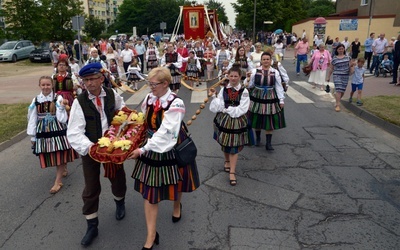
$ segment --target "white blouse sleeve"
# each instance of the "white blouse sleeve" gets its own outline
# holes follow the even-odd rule
[[[35,141],[36,132],[37,122],[37,110],[35,104],[35,99],[37,98],[34,98],[32,102],[28,108],[28,112],[27,119],[28,117],[27,134],[31,136],[32,136],[31,141]]]
[[[88,137],[85,135],[85,131],[86,123],[82,108],[81,107],[78,100],[75,100],[72,105],[68,124],[67,135],[68,140],[73,149],[81,155],[87,155],[89,149],[94,143],[90,141]]]
[[[222,87],[219,92],[218,95],[219,96],[214,96],[213,99],[210,104],[209,110],[214,113],[223,112],[223,111],[225,108],[225,104],[223,99],[223,95],[224,87]]]
[[[68,116],[67,112],[65,108],[66,107],[60,104],[63,102],[63,97],[60,95],[59,95],[55,104],[56,106],[56,117],[58,121],[65,124],[68,120]]]
[[[176,98],[172,103],[167,111],[164,112],[163,119],[161,125],[158,129],[153,135],[147,142],[143,149],[147,151],[151,151],[159,153],[169,152],[176,144],[179,133],[181,127],[181,123],[183,119],[185,112],[185,107],[183,102],[180,98]]]

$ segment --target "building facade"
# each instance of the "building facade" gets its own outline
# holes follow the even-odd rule
[[[122,4],[123,0],[84,0],[83,2],[84,10],[85,14],[97,17],[105,22],[106,26],[108,26],[113,23],[116,19],[118,13],[118,9],[121,4]]]
[[[307,36],[311,41],[316,33],[322,35],[325,39],[328,35],[332,38],[338,37],[339,41],[343,41],[346,36],[350,42],[357,38],[359,38],[362,44],[372,31],[378,35],[384,32],[388,40],[392,37],[397,37],[400,32],[400,0],[336,0],[336,13],[335,13],[322,19],[325,19],[325,24],[319,24],[317,18],[311,18],[300,21],[296,23],[292,26],[292,31],[301,36],[301,35],[305,29]]]

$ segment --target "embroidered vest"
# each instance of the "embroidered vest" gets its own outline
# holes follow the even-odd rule
[[[101,120],[101,116],[97,109],[93,103],[88,97],[88,92],[84,90],[77,98],[82,109],[85,117],[86,125],[85,130],[85,134],[89,139],[91,141],[95,143],[97,142],[97,140],[103,136],[102,131]],[[106,91],[106,95],[104,98],[104,110],[107,118],[108,126],[110,126],[115,110],[115,97],[114,93],[112,89],[106,88],[102,88]]]

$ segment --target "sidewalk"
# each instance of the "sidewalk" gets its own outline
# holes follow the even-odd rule
[[[362,98],[368,97],[379,96],[400,95],[400,87],[393,84],[389,84],[392,80],[392,76],[388,75],[387,77],[383,77],[381,74],[378,78],[371,74],[370,75],[368,69],[365,76],[365,80],[362,93]],[[362,107],[356,105],[355,102],[351,103],[348,102],[351,90],[351,83],[350,80],[346,90],[341,102],[344,107],[351,112],[363,119],[375,125],[400,138],[400,127],[384,120],[372,114]],[[290,50],[286,50],[285,55],[285,60],[293,60],[295,51],[292,47]],[[286,69],[290,71],[291,66]]]

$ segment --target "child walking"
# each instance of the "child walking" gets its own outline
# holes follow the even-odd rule
[[[214,138],[221,146],[225,160],[224,171],[229,173],[229,179],[230,185],[235,186],[237,183],[235,172],[238,158],[238,154],[248,142],[247,116],[246,115],[250,104],[250,100],[248,90],[240,83],[241,77],[241,69],[238,67],[232,67],[228,72],[229,83],[221,89],[217,95],[215,89],[210,88],[209,95],[213,97],[213,99],[210,104],[210,111],[216,114],[214,121]]]
[[[349,102],[351,103],[352,101],[353,96],[357,89],[357,103],[356,101],[357,106],[362,106],[363,104],[361,100],[363,86],[364,80],[364,76],[366,69],[364,68],[363,67],[365,60],[364,58],[358,58],[357,61],[357,65],[355,68],[352,78],[352,90],[350,94]]]
[[[141,76],[140,72],[141,70],[141,66],[137,58],[135,57],[134,57],[131,62],[131,63],[128,67],[127,72],[128,70],[128,82],[134,82],[134,89],[135,91],[138,90],[138,85],[137,81],[145,79]]]
[[[189,81],[190,81],[190,86],[193,87],[193,81],[197,81],[196,86],[199,86],[198,81],[199,83],[199,73],[201,70],[201,66],[200,62],[196,57],[195,59],[195,55],[194,51],[190,51],[189,53],[189,57],[183,59],[184,62],[187,62],[186,75],[187,76]]]
[[[34,98],[28,109],[28,119],[27,134],[32,136],[31,140],[33,147],[33,152],[39,157],[41,168],[45,168],[53,166],[57,167],[56,178],[53,187],[49,190],[52,195],[56,193],[63,187],[62,178],[68,176],[67,163],[72,161],[78,157],[78,155],[72,148],[68,142],[66,134],[68,115],[65,107],[68,103],[68,100],[64,100],[61,95],[56,96],[53,91],[53,82],[51,76],[42,76],[39,80],[39,86],[41,89],[41,93]]]

